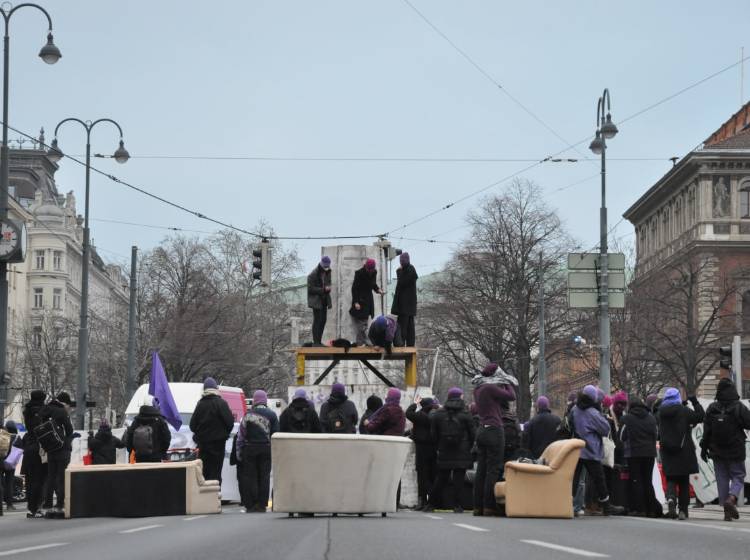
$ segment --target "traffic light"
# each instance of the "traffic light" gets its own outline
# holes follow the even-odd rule
[[[720,367],[723,369],[732,369],[732,348],[731,344],[726,346],[722,346],[719,348],[720,360]]]
[[[253,259],[253,271],[252,276],[255,280],[259,280],[263,286],[269,286],[271,281],[271,267],[270,244],[268,240],[264,238],[261,242],[259,248],[252,251]]]

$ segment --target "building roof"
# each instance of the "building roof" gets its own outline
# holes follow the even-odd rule
[[[733,149],[750,150],[750,124],[749,126],[737,134],[726,138],[720,141],[704,146],[704,150]]]

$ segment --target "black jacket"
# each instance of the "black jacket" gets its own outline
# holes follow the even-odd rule
[[[153,453],[149,455],[136,455],[136,462],[159,462],[165,458],[171,442],[171,434],[167,423],[157,408],[152,406],[141,406],[138,413],[131,424],[126,431],[123,442],[127,448],[129,453],[132,452],[132,448],[133,434],[138,427],[144,425],[151,425],[153,432],[154,438],[153,447],[154,445]]]
[[[352,304],[349,313],[354,317],[360,319],[365,319],[369,317],[374,317],[374,299],[373,292],[378,292],[380,289],[377,283],[377,271],[368,272],[366,268],[362,267],[355,272],[351,290],[352,300]],[[360,309],[358,310],[354,307],[358,302]]]
[[[407,419],[412,422],[412,439],[417,446],[424,445],[434,446],[435,442],[431,433],[430,416],[434,409],[432,408],[426,410],[423,408],[417,409],[417,404],[413,403],[407,408],[405,414]]]
[[[417,313],[417,282],[418,276],[413,265],[409,264],[404,267],[396,270],[397,282],[392,304],[391,313],[396,315],[415,316]]]
[[[541,410],[529,421],[522,435],[523,442],[522,447],[528,449],[534,459],[539,458],[549,444],[555,441],[558,428],[561,422],[560,418],[548,410]]]
[[[475,431],[473,419],[468,412],[463,399],[449,399],[442,408],[430,415],[431,434],[434,441],[437,442],[438,450],[437,466],[441,469],[469,469],[473,464],[471,450],[475,437]],[[454,429],[457,423],[460,431],[460,440],[457,444],[446,440],[446,434],[450,433],[449,429]],[[452,422],[454,426],[447,425]]]
[[[620,437],[625,446],[625,458],[656,457],[657,421],[644,403],[634,403],[630,405],[628,413],[624,415],[621,420],[622,424]]]
[[[360,419],[358,432],[361,434],[368,434],[368,431],[365,422],[367,420],[376,412],[383,406],[383,400],[376,395],[370,395],[366,401],[367,407]]]
[[[226,442],[234,426],[234,418],[227,402],[219,394],[208,393],[203,396],[197,404],[191,418],[189,427],[193,434],[193,438],[197,445],[206,444],[213,442]]]
[[[315,309],[332,308],[332,302],[330,292],[325,292],[325,287],[331,287],[331,270],[325,270],[320,264],[307,276],[307,291],[308,307]]]
[[[322,430],[320,420],[314,407],[310,402],[303,398],[298,398],[293,400],[287,408],[282,412],[279,421],[280,425],[279,432],[304,433],[321,433]]]
[[[33,430],[41,424],[41,413],[45,406],[44,402],[39,400],[31,400],[24,405],[23,412],[23,419],[27,432],[24,438],[24,453],[35,450],[38,452],[38,443]]]
[[[658,409],[657,418],[659,428],[660,458],[665,476],[685,476],[699,472],[698,464],[692,434],[693,428],[703,420],[705,416],[704,410],[696,397],[692,397],[693,410],[681,404],[662,406]]]
[[[708,407],[705,418],[703,436],[700,448],[709,450],[711,458],[733,461],[743,461],[746,455],[745,450],[746,429],[750,429],[750,410],[741,403],[736,389],[732,386],[726,386],[717,392],[717,400]],[[713,435],[716,419],[723,414],[730,418],[733,424],[734,432],[733,436],[728,444],[722,444]]]
[[[88,447],[92,454],[92,464],[116,464],[116,450],[126,447],[120,439],[112,435],[111,428],[107,426],[105,427],[100,427],[96,434],[89,437],[88,442]]]
[[[64,441],[63,448],[48,455],[55,458],[69,455],[72,451],[72,442],[75,432],[68,413],[64,404],[55,399],[49,402],[40,412],[41,421],[45,422],[50,419],[57,425],[59,432],[62,436]]]
[[[347,433],[356,433],[358,418],[356,407],[352,401],[350,401],[346,395],[331,395],[327,401],[322,404],[320,411],[320,420],[323,433],[334,433],[335,431],[331,423],[329,416],[333,408],[341,408],[344,416],[347,421]]]

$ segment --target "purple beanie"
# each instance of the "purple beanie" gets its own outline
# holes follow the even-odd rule
[[[598,392],[597,394],[597,389],[595,386],[591,385],[586,385],[583,390],[583,393],[595,402],[597,402]]]
[[[204,381],[203,386],[204,390],[207,389],[217,389],[218,385],[215,379],[211,377],[207,377]]]
[[[481,373],[484,377],[489,377],[495,374],[499,367],[498,364],[497,364],[493,362],[489,362],[484,368]]]
[[[539,410],[549,410],[550,408],[550,404],[549,399],[545,396],[540,396],[537,400],[536,406],[538,411]]]
[[[448,390],[447,397],[449,399],[458,399],[462,397],[464,393],[462,389],[457,387],[453,387]]]
[[[388,389],[385,401],[388,404],[399,404],[401,397],[401,393],[399,389],[395,387],[392,387]]]
[[[265,391],[258,389],[253,394],[253,406],[258,405],[267,405],[267,394]]]
[[[600,403],[601,403],[605,397],[605,395],[601,388],[598,387],[596,388],[597,392],[597,396],[596,401]]]
[[[295,391],[295,392],[293,396],[293,400],[299,399],[303,399],[307,400],[307,394],[305,390],[301,388],[300,388]]]
[[[410,263],[410,257],[408,252],[402,252],[399,258],[400,265],[403,267],[409,265]]]
[[[369,271],[372,271],[376,269],[376,261],[373,259],[367,259],[365,263],[364,268]]]
[[[332,384],[331,391],[331,395],[342,395],[342,396],[346,394],[346,390],[344,385],[341,383],[337,383]]]
[[[323,256],[320,262],[320,265],[325,269],[326,269],[330,268],[331,264],[331,260],[329,256]]]
[[[623,391],[618,391],[613,397],[613,403],[620,403],[627,404],[628,402],[628,394]]]

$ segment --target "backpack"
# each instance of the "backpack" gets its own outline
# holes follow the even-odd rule
[[[351,426],[350,419],[345,414],[340,405],[329,409],[327,415],[327,420],[331,433],[351,433]]]
[[[153,427],[149,424],[143,424],[134,429],[132,440],[132,448],[135,452],[137,456],[141,456],[152,455],[154,452],[154,445],[153,440],[154,432]]]
[[[50,418],[42,423],[34,429],[34,434],[42,449],[47,453],[53,453],[63,448],[64,444],[64,440],[60,432],[60,428],[54,420]]]
[[[576,436],[575,435],[574,422],[572,416],[572,408],[571,411],[564,415],[559,426],[558,427],[555,436],[555,440],[559,440],[570,439]]]
[[[13,439],[10,433],[4,429],[0,428],[0,461],[6,458],[10,451],[12,440]]]
[[[310,430],[308,419],[308,412],[307,408],[292,406],[290,413],[290,428],[293,433],[308,433]]]
[[[742,433],[742,438],[744,441],[744,433],[741,428],[736,407],[731,406],[729,407],[719,406],[715,413],[711,415],[711,443],[718,447],[728,447],[737,443],[738,439],[738,434]]]
[[[456,447],[461,443],[463,432],[462,426],[459,420],[456,419],[453,414],[448,413],[444,422],[441,423],[440,428],[440,441],[449,447]]]

